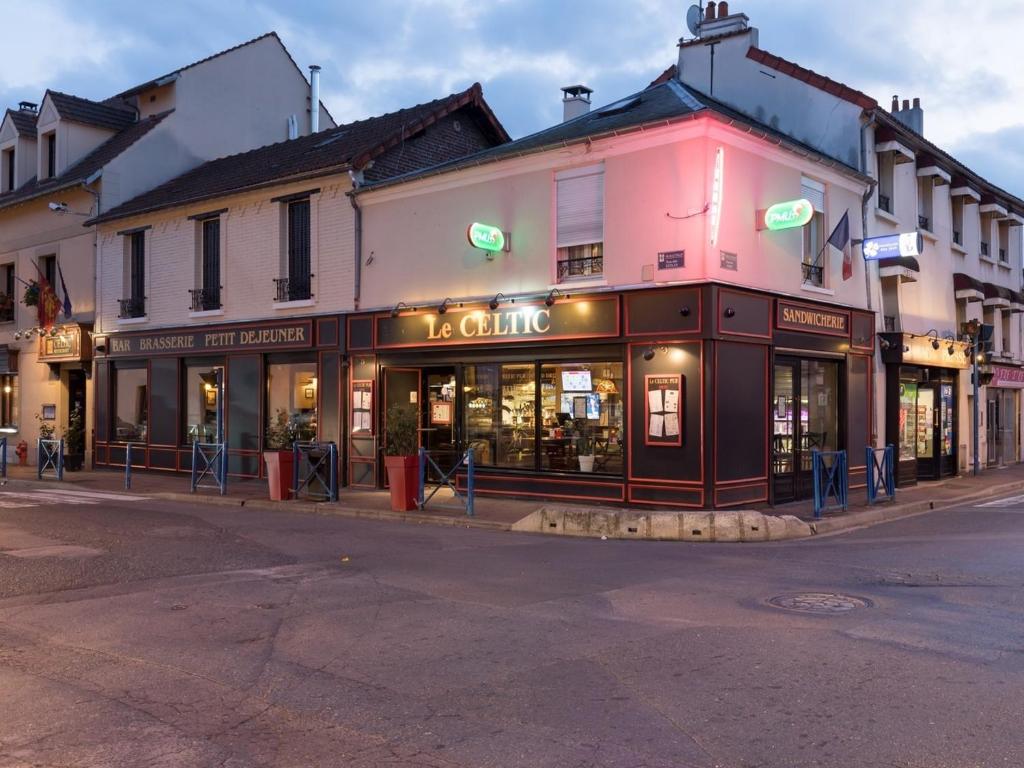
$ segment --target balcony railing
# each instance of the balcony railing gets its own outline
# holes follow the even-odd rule
[[[878,194],[878,207],[883,210],[891,214],[892,212],[892,202],[890,196],[881,194]]]
[[[280,278],[274,280],[276,287],[276,296],[275,301],[280,303],[294,301],[307,300],[312,297],[311,290],[311,281],[312,275],[307,276]]]
[[[953,230],[953,242],[958,245],[962,245],[962,236],[961,231]]]
[[[587,257],[563,259],[557,262],[557,281],[561,282],[578,278],[594,276],[599,276],[603,274],[603,255]]]
[[[989,256],[989,243],[985,241],[980,241],[980,254],[983,256]]]
[[[118,317],[122,319],[145,317],[145,297],[134,297],[119,300],[119,312]]]
[[[930,231],[930,220],[928,216],[918,215],[918,227],[924,230]]]
[[[806,263],[802,263],[803,282],[804,284],[822,287],[823,283],[824,268],[823,265],[817,265]]]
[[[998,252],[999,262],[1007,263],[1008,261],[1007,248],[1000,247]]]
[[[217,310],[221,308],[220,287],[215,288],[206,288],[190,289],[189,291],[191,298],[191,312],[200,312]]]

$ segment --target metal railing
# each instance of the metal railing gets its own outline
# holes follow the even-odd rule
[[[220,288],[204,288],[190,289],[189,292],[191,299],[191,312],[197,312],[217,310],[221,308]]]
[[[808,263],[801,264],[803,283],[821,287],[823,284],[824,269],[823,265],[816,265]]]
[[[311,288],[311,279],[313,275],[306,276],[279,278],[274,279],[276,290],[276,294],[275,301],[279,303],[302,300],[307,300],[312,297]]]
[[[62,481],[64,472],[64,439],[45,439],[39,438],[37,442],[37,478],[42,479],[48,470],[52,470],[56,479]]]
[[[226,445],[222,443],[207,443],[193,442],[190,488],[193,494],[197,488],[206,488],[217,489],[221,495],[225,495],[227,482],[227,466]],[[214,480],[215,485],[203,484],[204,478]]]
[[[847,455],[845,450],[835,451],[827,451],[812,450],[812,464],[814,499],[814,517],[819,520],[825,510],[839,507],[845,512],[848,508],[848,486]]]
[[[985,241],[980,241],[980,254],[983,256],[989,256],[989,243]]]
[[[312,442],[302,443],[296,442],[293,446],[293,475],[292,489],[294,498],[299,498],[304,491],[307,498],[334,502],[338,500],[338,456],[336,443],[330,442]]]
[[[8,440],[6,436],[0,438],[0,478],[6,484],[8,467],[7,452]]]
[[[918,217],[918,227],[925,230],[930,230],[930,218],[926,216],[920,215]]]
[[[892,213],[892,206],[891,199],[888,195],[878,194],[878,207],[882,210],[888,213]]]
[[[890,444],[882,448],[866,447],[867,495],[868,504],[874,504],[878,499],[880,490],[884,498],[890,501],[895,501],[894,462],[894,446]]]
[[[129,443],[126,445],[125,462],[125,472],[124,485],[125,489],[131,489],[132,479],[132,456],[134,444]]]
[[[958,245],[962,245],[962,236],[961,232],[957,230],[953,230],[952,237],[953,235],[953,242]]]
[[[119,300],[119,312],[118,317],[123,319],[128,318],[136,318],[145,316],[145,298],[134,297]]]
[[[557,262],[557,281],[561,282],[575,278],[599,275],[603,275],[603,255],[587,257],[563,259]]]
[[[475,480],[474,451],[472,447],[468,448],[461,458],[448,472],[444,472],[430,456],[426,449],[421,447],[419,451],[419,462],[417,502],[420,509],[425,509],[428,503],[442,487],[448,487],[452,492],[453,496],[463,504],[467,516],[474,516]],[[457,487],[457,471],[464,465],[466,466],[467,480],[465,492],[460,492]],[[429,495],[425,495],[430,467],[436,473],[437,479],[434,486]]]
[[[1007,250],[1006,248],[1000,247],[998,251],[998,255],[999,261],[1005,263],[1008,261]]]

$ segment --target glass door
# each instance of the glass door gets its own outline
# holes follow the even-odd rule
[[[797,371],[797,361],[777,357],[774,368],[773,435],[772,439],[773,473],[773,494],[776,504],[797,499],[796,482],[798,462],[797,442],[800,431],[798,424],[800,410],[797,390],[799,379]]]
[[[916,423],[916,450],[919,479],[937,479],[940,465],[938,439],[940,430],[938,429],[940,417],[939,398],[936,385],[927,383],[919,383],[917,390]]]
[[[454,366],[424,369],[422,378],[423,388],[421,422],[422,444],[443,472],[447,472],[456,465],[460,457],[457,423],[460,397],[456,383],[456,370]]]

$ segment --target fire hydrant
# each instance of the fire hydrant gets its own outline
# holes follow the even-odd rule
[[[27,462],[28,444],[22,439],[17,445],[15,451],[18,458],[18,462],[20,466],[25,466]]]

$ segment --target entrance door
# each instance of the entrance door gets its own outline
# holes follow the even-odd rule
[[[773,496],[776,503],[813,497],[813,451],[834,451],[843,443],[840,431],[840,362],[779,357],[775,361],[774,376],[773,427]]]
[[[446,473],[456,465],[460,456],[459,437],[457,427],[460,397],[456,383],[456,370],[454,366],[428,368],[423,370],[423,388],[421,422],[422,443],[436,464]]]
[[[919,383],[917,390],[916,427],[916,445],[918,478],[928,480],[940,478],[940,417],[940,395],[937,384],[929,383]]]

